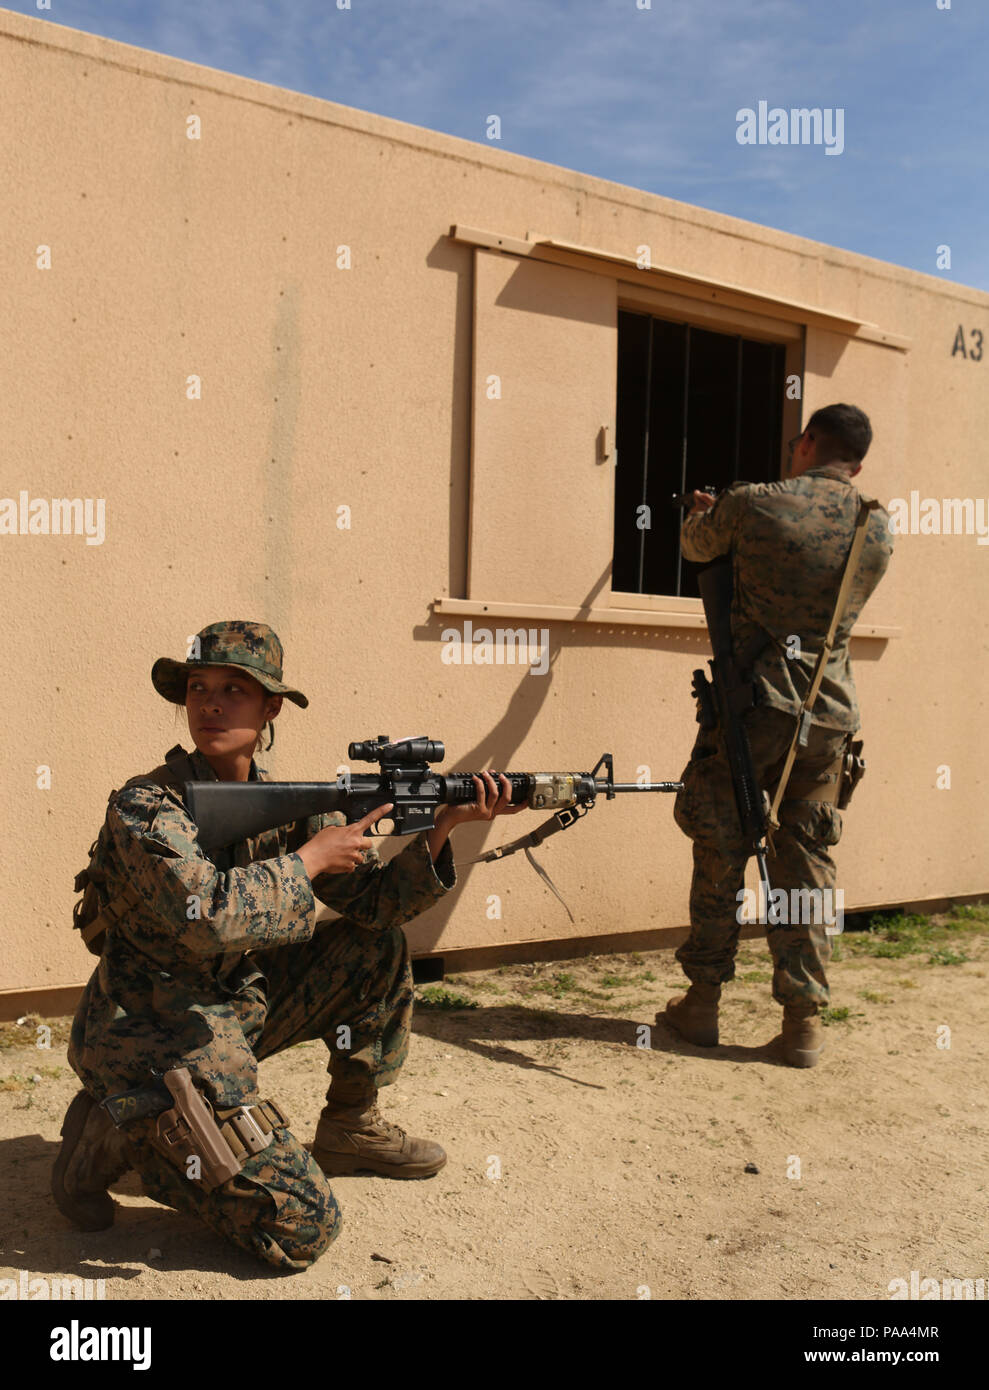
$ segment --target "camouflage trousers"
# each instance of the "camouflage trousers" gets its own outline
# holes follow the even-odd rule
[[[691,982],[713,984],[732,980],[741,923],[737,920],[749,851],[741,840],[729,768],[719,729],[700,730],[683,779],[685,786],[676,799],[674,814],[679,827],[693,840],[693,873],[690,898],[690,934],[675,954]],[[784,889],[792,903],[794,889],[835,889],[835,865],[828,850],[840,841],[843,817],[832,804],[786,797],[779,810],[780,827],[774,837],[774,852],[766,859],[772,889]],[[825,1007],[830,997],[825,968],[831,957],[831,939],[816,914],[787,912],[787,920],[767,928],[767,939],[774,963],[772,994],[778,1004]],[[794,716],[768,706],[757,706],[745,715],[756,780],[773,795],[794,732]],[[806,747],[799,747],[788,786],[811,781],[846,748],[848,733],[813,725]]]
[[[406,940],[401,928],[366,930],[344,919],[318,924],[311,941],[251,953],[268,982],[261,981],[254,1003],[242,1011],[245,1039],[259,1061],[304,1041],[322,1039],[331,1051],[327,1069],[333,1080],[374,1088],[393,1083],[408,1053],[414,988]],[[286,1270],[303,1271],[323,1253],[339,1233],[342,1216],[324,1173],[287,1128],[275,1128],[273,1144],[247,1160],[238,1175],[207,1193],[146,1142],[157,1122],[148,1118],[126,1125],[131,1154],[148,1197],[197,1217],[219,1235],[271,1265]]]

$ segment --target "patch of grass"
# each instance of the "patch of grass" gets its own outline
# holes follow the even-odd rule
[[[8,1077],[0,1078],[0,1092],[20,1092],[34,1088],[39,1083],[33,1078],[37,1077],[51,1079],[56,1079],[61,1076],[66,1069],[55,1067],[44,1067],[29,1075],[12,1074]]]
[[[968,922],[975,922],[985,925],[989,925],[989,904],[980,904],[970,905],[954,904],[950,910],[950,916],[957,920]]]
[[[657,977],[651,970],[647,970],[639,975],[636,982],[643,983],[650,983],[656,981]]]
[[[909,989],[915,989],[919,987],[916,982],[908,977],[904,977],[893,982],[900,988]]]
[[[772,974],[770,971],[758,970],[748,971],[736,977],[742,983],[768,983],[772,981]]]
[[[442,986],[434,985],[425,987],[417,997],[417,1003],[422,1007],[451,1011],[456,1010],[475,1009],[479,1006],[476,1001],[472,1000],[461,994],[457,994]]]
[[[574,992],[583,998],[600,1002],[610,1002],[613,998],[613,994],[609,991],[603,991],[584,988],[580,988]]]
[[[890,1003],[894,1002],[893,997],[874,990],[865,990],[860,992],[860,997],[867,1002],[878,1004]]]
[[[875,913],[870,916],[868,929],[864,932],[844,936],[844,942],[849,954],[893,959],[922,953],[950,941],[956,940],[959,933],[983,934],[989,922],[989,914],[983,915],[986,909],[972,909],[968,911],[956,910],[950,915],[939,919],[914,913]],[[960,963],[955,961],[947,961],[943,963]]]
[[[47,1026],[51,1031],[50,1038],[52,1050],[68,1042],[71,1025],[71,1018],[46,1019],[34,1013],[23,1016],[23,1022],[9,1022],[0,1024],[0,1050],[4,1050],[28,1046],[35,1046],[39,1036],[37,1030],[39,1025]],[[44,1052],[48,1049],[37,1049]]]
[[[871,943],[871,948],[863,952],[875,958],[900,958],[907,955],[916,953],[918,947],[914,939],[895,937],[874,939]]]
[[[957,965],[968,961],[969,957],[963,952],[956,952],[946,947],[931,953],[928,958],[928,964],[935,965]]]
[[[620,988],[632,982],[616,975],[604,975],[599,982],[602,988]]]
[[[530,986],[528,992],[545,992],[555,998],[559,998],[575,989],[577,984],[576,976],[568,972],[558,972],[550,979],[542,980]]]
[[[819,1016],[823,1025],[828,1026],[835,1022],[845,1022],[849,1020],[850,1016],[850,1010],[848,1006],[840,1007],[827,1007],[819,1011]]]

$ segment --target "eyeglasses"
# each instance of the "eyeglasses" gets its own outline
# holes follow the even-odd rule
[[[811,431],[807,430],[799,435],[789,440],[787,444],[788,455],[792,457],[795,447],[803,437],[805,432],[809,440],[813,441],[815,437]]]

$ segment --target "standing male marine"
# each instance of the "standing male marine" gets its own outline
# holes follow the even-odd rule
[[[753,706],[744,716],[758,785],[773,797],[793,738],[796,719],[833,615],[861,501],[853,482],[873,437],[868,417],[854,406],[835,404],[815,411],[802,435],[790,441],[783,480],[766,484],[735,483],[717,498],[698,491],[681,531],[684,557],[699,563],[730,553],[733,570],[732,637],[735,656],[753,687]],[[694,843],[689,938],[675,953],[692,985],[659,1015],[689,1041],[710,1047],[718,1043],[718,1004],[722,984],[732,978],[740,929],[739,906],[749,848],[741,836],[721,730],[700,729],[675,807],[676,822]],[[798,745],[768,860],[770,883],[794,901],[793,889],[834,889],[835,866],[828,849],[839,842],[843,822],[836,805],[842,763],[860,720],[848,649],[850,629],[887,568],[892,549],[887,512],[878,506],[869,515],[863,549],[817,697],[806,745]],[[782,1055],[791,1066],[815,1066],[823,1044],[819,1014],[831,997],[825,972],[832,947],[820,914],[807,912],[808,921],[781,920],[766,931],[774,965],[772,997],[783,1006]]]

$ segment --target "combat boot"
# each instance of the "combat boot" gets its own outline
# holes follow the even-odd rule
[[[447,1156],[441,1146],[433,1142],[412,1137],[396,1125],[384,1119],[376,1103],[376,1090],[333,1082],[319,1121],[311,1152],[314,1159],[328,1176],[341,1175],[364,1171],[400,1178],[423,1178],[435,1173],[447,1162]]]
[[[719,1041],[718,1016],[718,1003],[721,993],[721,984],[710,984],[691,983],[686,994],[675,997],[668,1002],[665,1012],[657,1014],[656,1021],[669,1023],[685,1040],[699,1046],[710,1047],[717,1046]]]
[[[824,1045],[823,1026],[816,1007],[784,1006],[784,1011],[781,1036],[784,1059],[788,1065],[799,1067],[811,1067],[816,1065]]]
[[[87,1231],[106,1229],[114,1223],[116,1207],[106,1189],[133,1166],[129,1145],[93,1096],[83,1089],[70,1103],[61,1127],[62,1145],[52,1171],[51,1190],[58,1209],[78,1228]]]

